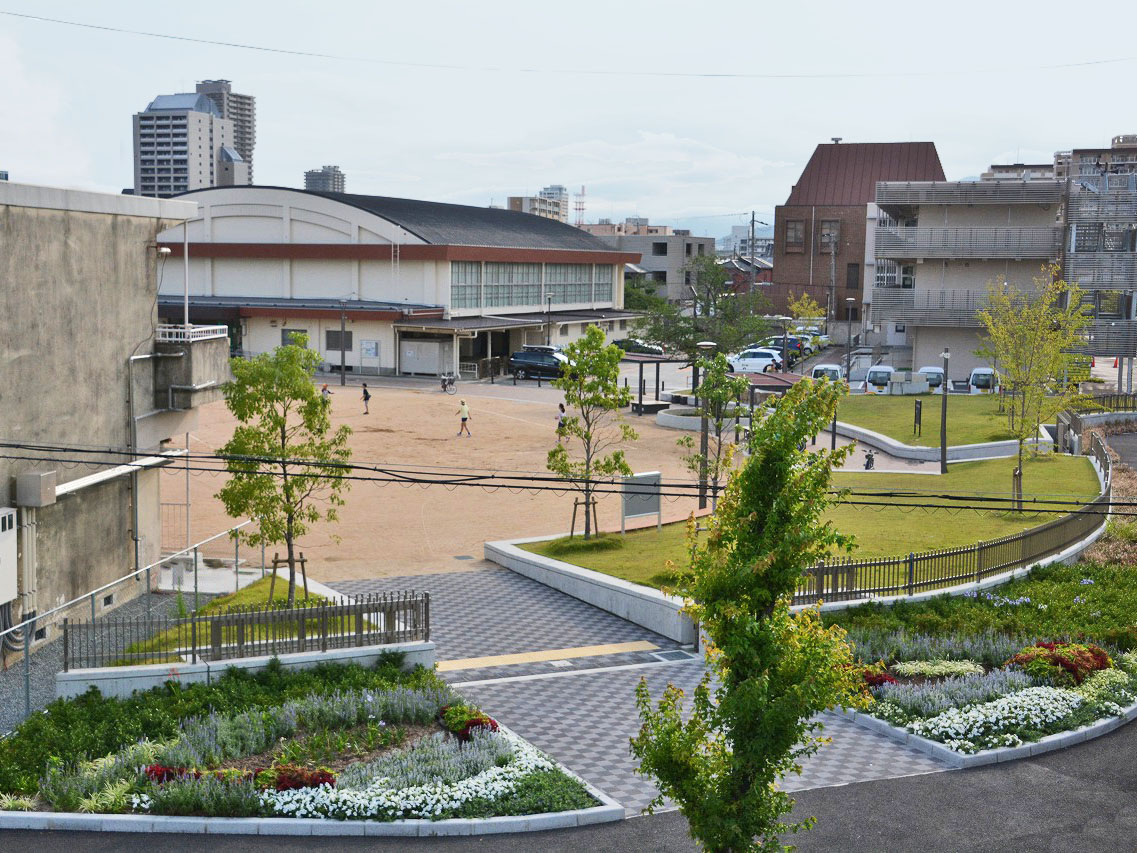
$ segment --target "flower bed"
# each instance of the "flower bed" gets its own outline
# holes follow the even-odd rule
[[[1124,706],[1137,702],[1137,653],[1131,652],[1120,655],[1116,668],[1106,652],[1093,644],[1037,642],[1012,655],[1003,667],[978,672],[974,661],[929,661],[894,663],[890,673],[911,679],[883,681],[869,670],[865,680],[872,697],[866,713],[920,736],[940,743],[961,754],[1019,746],[1051,734],[1073,730],[1111,716],[1121,715]],[[948,674],[965,670],[965,674]]]
[[[588,808],[597,804],[585,787],[528,744],[498,728],[496,721],[464,702],[430,671],[405,675],[387,666],[379,673],[357,667],[336,667],[324,683],[274,667],[258,677],[229,673],[213,689],[181,688],[174,684],[121,702],[89,694],[75,701],[94,710],[95,719],[116,724],[100,738],[87,737],[82,743],[115,745],[96,759],[60,750],[64,721],[79,723],[68,703],[57,703],[2,742],[5,750],[24,759],[25,771],[37,756],[48,756],[32,782],[27,774],[11,774],[21,783],[0,794],[0,808],[94,813],[247,817],[264,816],[380,820],[520,815]],[[130,726],[123,715],[129,712],[150,723]],[[37,735],[48,740],[38,752],[28,740]]]

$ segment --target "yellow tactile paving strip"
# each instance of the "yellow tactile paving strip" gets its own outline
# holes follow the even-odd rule
[[[500,655],[441,661],[437,662],[437,671],[444,672],[508,665],[540,662],[635,652],[657,650],[659,646],[647,641],[630,642],[547,650],[532,652]]]

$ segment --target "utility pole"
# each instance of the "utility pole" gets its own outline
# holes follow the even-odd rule
[[[829,294],[828,302],[834,314],[834,320],[837,319],[836,313],[837,309],[836,292],[835,281],[836,283],[836,251],[837,249],[835,236],[832,232],[830,235],[830,271]]]
[[[340,386],[346,386],[346,351],[345,347],[346,331],[346,301],[341,300],[340,348],[341,357],[340,362]]]
[[[753,294],[756,284],[755,246],[755,224],[756,222],[755,211],[752,210],[750,225],[750,240],[749,244],[750,252],[750,283],[749,292]]]

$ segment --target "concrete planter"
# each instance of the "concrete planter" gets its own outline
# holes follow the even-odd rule
[[[272,655],[222,660],[214,662],[184,663],[78,669],[56,673],[56,698],[78,697],[94,685],[105,696],[126,698],[136,691],[150,690],[172,680],[184,683],[208,683],[231,667],[256,672],[266,668]],[[430,642],[412,642],[285,654],[276,656],[285,669],[307,669],[323,663],[357,663],[363,666],[373,665],[384,652],[403,652],[407,669],[420,665],[432,669],[436,663],[435,644]]]
[[[682,613],[683,601],[675,596],[666,595],[657,590],[520,549],[515,545],[556,539],[561,536],[547,536],[506,541],[488,542],[484,544],[484,556],[488,560],[595,606],[682,644],[695,644],[697,640],[696,626],[686,614]]]
[[[857,426],[838,421],[836,429],[839,435],[878,449],[894,457],[916,461],[937,462],[940,458],[939,447],[919,447],[904,444],[882,434]],[[1015,456],[1019,450],[1015,440],[948,446],[947,457],[949,462],[968,461]],[[1032,449],[1043,451],[1053,450],[1053,441],[1045,430],[1040,430],[1039,437],[1030,443]]]

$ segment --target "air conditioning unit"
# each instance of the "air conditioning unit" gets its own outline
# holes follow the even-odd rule
[[[0,605],[16,600],[18,593],[18,580],[17,510],[9,507],[0,507]]]

